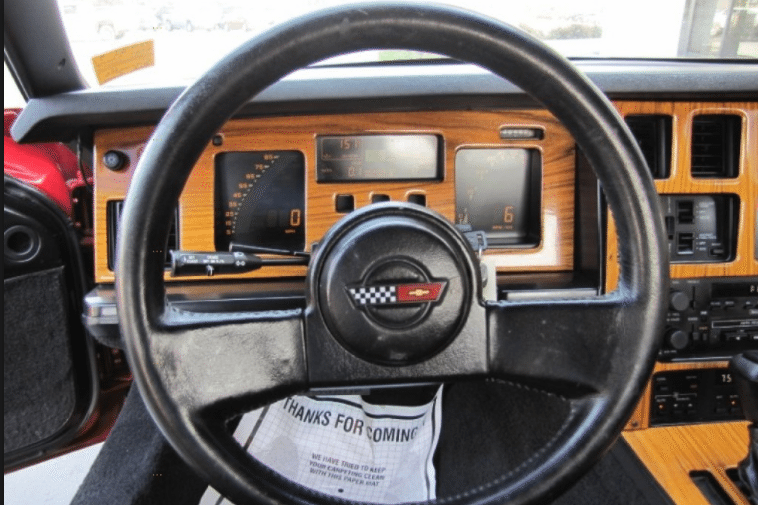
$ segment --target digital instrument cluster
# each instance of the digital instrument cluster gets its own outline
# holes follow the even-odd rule
[[[215,245],[217,251],[228,251],[232,243],[280,250],[301,251],[305,250],[306,200],[306,157],[300,150],[225,152],[215,157]],[[542,169],[541,153],[538,149],[465,147],[458,150],[455,157],[454,183],[455,193],[455,224],[464,231],[483,231],[491,248],[534,247],[540,243]],[[379,184],[404,181],[434,184],[444,181],[444,138],[432,134],[410,135],[317,135],[314,182],[322,188],[330,183],[375,182]]]
[[[490,247],[526,247],[538,245],[540,238],[541,158],[539,150],[514,148],[465,148],[456,153],[456,176],[455,183],[456,205],[456,224],[468,227],[475,231],[485,231]]]

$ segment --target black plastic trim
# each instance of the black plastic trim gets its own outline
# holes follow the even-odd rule
[[[121,211],[123,206],[123,200],[112,200],[107,202],[106,212],[107,232],[107,265],[109,270],[113,271],[115,263],[115,256],[117,248],[116,240],[118,233],[119,224]],[[171,269],[171,259],[169,251],[174,250],[179,250],[179,236],[178,232],[179,212],[178,207],[174,212],[171,222],[169,234],[167,238],[165,268]]]
[[[295,278],[288,281],[260,282],[253,285],[245,281],[232,281],[177,283],[171,283],[166,286],[166,298],[171,306],[180,310],[211,313],[223,313],[272,310],[278,308],[286,310],[305,308],[305,281]],[[85,295],[82,320],[89,334],[102,344],[112,348],[124,349],[124,344],[119,331],[115,289],[113,285],[102,284],[97,286]]]
[[[708,502],[713,505],[736,505],[710,471],[705,470],[701,471],[694,471],[690,472],[690,477],[693,482],[701,492]]]
[[[420,65],[309,68],[273,85],[238,110],[235,117],[376,111],[429,110],[507,107],[541,107],[516,86],[470,64],[437,63]],[[675,100],[754,100],[758,91],[758,64],[750,62],[637,61],[621,60],[584,60],[577,64],[610,99]],[[17,142],[64,141],[74,139],[79,129],[93,127],[115,127],[155,124],[184,89],[183,87],[122,90],[86,90],[31,100],[13,125],[12,134]]]
[[[580,278],[584,278],[583,286],[596,288],[596,293],[602,293],[602,286],[604,262],[605,234],[601,228],[601,216],[605,214],[605,209],[602,204],[600,184],[588,161],[579,148],[577,148],[576,163],[575,198],[574,197],[575,213],[574,234],[579,239],[575,241],[574,263],[576,271],[574,275]]]

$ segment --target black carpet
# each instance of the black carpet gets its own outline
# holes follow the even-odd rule
[[[197,504],[207,486],[179,457],[160,432],[147,411],[136,386],[132,386],[116,424],[71,503],[75,505],[100,505]]]
[[[448,386],[443,402],[443,429],[436,459],[438,474],[438,497],[450,496],[498,477],[503,470],[515,466],[544,444],[561,425],[567,411],[567,404],[559,398],[514,386],[492,383],[473,383]],[[168,504],[196,505],[207,485],[179,458],[160,433],[147,412],[137,390],[133,387],[117,423],[73,501],[74,505],[107,504],[118,505]],[[611,450],[588,474],[552,505],[668,505],[672,503],[626,444],[620,440]],[[428,391],[419,391],[421,397],[428,397]]]
[[[4,280],[4,454],[42,441],[54,435],[64,427],[73,413],[76,397],[72,360],[72,354],[69,342],[67,308],[64,304],[66,297],[62,267],[25,275]]]
[[[561,426],[569,411],[568,403],[557,397],[502,383],[488,382],[455,383],[446,387],[442,405],[442,429],[435,459],[438,479],[438,497],[442,498],[455,495],[491,482],[518,466],[547,443]]]
[[[588,474],[556,501],[553,505],[674,505],[671,499],[652,476],[623,439],[619,439],[610,451],[593,468]]]
[[[560,428],[569,411],[569,404],[559,397],[511,384],[489,382],[485,383],[462,383],[449,386],[443,400],[443,425],[436,460],[438,480],[438,498],[449,497],[493,481],[508,471],[515,468],[544,446]],[[670,500],[625,442],[621,439],[598,464],[574,486],[552,503],[555,505],[669,505]]]

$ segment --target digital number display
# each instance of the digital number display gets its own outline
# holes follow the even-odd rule
[[[456,153],[456,224],[470,226],[473,231],[485,231],[490,246],[514,246],[521,247],[537,245],[540,239],[541,160],[540,151],[533,149],[499,148],[465,148]]]
[[[754,282],[713,283],[712,287],[711,296],[714,298],[747,297],[756,297],[758,300],[758,281]]]
[[[215,157],[215,245],[217,251],[228,251],[231,242],[277,249],[303,251],[305,246],[305,228],[304,224],[305,190],[304,155],[297,151],[251,151],[221,153]]]
[[[318,136],[317,141],[317,155],[316,178],[317,182],[385,181],[392,180],[403,181],[442,180],[441,159],[441,141],[437,135],[361,135],[359,136]]]

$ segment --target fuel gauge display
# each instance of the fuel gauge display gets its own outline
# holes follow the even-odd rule
[[[215,159],[215,246],[217,251],[228,251],[230,242],[284,250],[303,251],[305,246],[305,228],[304,224],[305,190],[304,157],[300,151],[249,151],[220,153]]]
[[[489,247],[528,247],[537,245],[540,241],[541,177],[541,153],[535,149],[507,148],[464,148],[456,152],[456,178],[455,182],[456,204],[456,224],[470,226],[473,231],[485,231]]]

